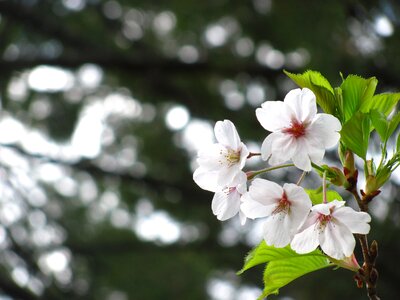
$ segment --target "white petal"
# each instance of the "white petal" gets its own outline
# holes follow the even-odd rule
[[[271,134],[268,135],[264,140],[261,147],[261,158],[265,161],[269,159],[272,153],[272,144],[275,138],[275,137],[272,132]]]
[[[367,213],[363,212],[358,212],[349,207],[341,207],[333,211],[332,216],[336,219],[341,223],[348,227],[349,230],[353,233],[364,234],[368,234],[370,230],[370,225],[368,224],[371,220],[371,216]]]
[[[316,249],[319,244],[319,233],[315,223],[310,224],[306,229],[295,235],[291,243],[291,248],[295,251],[300,254],[308,253],[311,252]]]
[[[333,211],[334,211],[339,208],[344,206],[345,205],[345,201],[334,200],[327,203],[323,203],[315,205],[311,208],[311,211],[326,215],[330,215],[332,210]]]
[[[242,226],[246,224],[247,218],[244,213],[240,210],[239,209],[239,214],[240,222]]]
[[[335,200],[328,202],[327,204],[331,210],[331,208],[333,208],[337,209],[338,208],[345,206],[345,203],[347,202],[338,200],[335,199]]]
[[[290,91],[286,96],[284,100],[285,104],[286,104],[291,108],[295,115],[295,118],[302,123],[305,122],[311,122],[314,118],[317,112],[316,99],[315,94],[310,90],[306,88],[302,89],[295,89]]]
[[[199,165],[200,166],[209,170],[217,170],[227,165],[224,155],[227,151],[225,147],[217,143],[215,143],[204,148],[199,151],[197,161]]]
[[[291,218],[292,228],[295,232],[302,224],[306,219],[309,213],[310,209],[312,205],[311,201],[304,189],[294,184],[289,184],[285,183],[283,187],[289,201],[291,203],[290,207],[290,211],[287,216]]]
[[[233,183],[228,186],[232,187],[236,187],[237,191],[241,194],[243,194],[247,192],[247,175],[243,172],[241,171],[235,176],[232,182]]]
[[[232,122],[228,120],[223,120],[225,121],[218,121],[215,125],[214,130],[217,141],[224,146],[229,148],[233,150],[239,150],[241,142],[237,131],[236,128]]]
[[[275,205],[279,202],[282,197],[283,193],[283,188],[276,183],[271,181],[259,178],[255,178],[252,182],[249,188],[250,197],[254,200],[264,205],[269,205],[273,204]]]
[[[256,109],[256,116],[261,125],[267,130],[273,132],[277,131],[289,126],[291,123],[291,117],[283,101],[267,101],[262,104],[262,108]]]
[[[315,225],[318,221],[319,217],[319,213],[312,211],[308,214],[308,215],[305,221],[302,225],[298,230],[297,232],[301,232],[305,230],[309,227],[311,226],[315,226]]]
[[[288,218],[286,213],[282,212],[281,213],[275,214],[269,217],[266,221],[264,227],[264,238],[267,244],[268,245],[272,245],[278,248],[284,247],[290,243],[292,237],[291,232],[291,225],[290,218]]]
[[[288,198],[292,204],[295,203],[303,204],[308,207],[309,206],[308,210],[311,206],[311,201],[308,195],[303,188],[295,184],[289,183],[285,183],[283,187],[283,189],[285,192]]]
[[[339,132],[341,129],[341,124],[339,120],[335,117],[329,114],[317,114],[316,118],[313,121],[308,128],[308,134],[313,137],[319,140],[321,144],[326,148],[324,149],[330,148],[334,146],[339,142],[340,136]]]
[[[240,158],[238,164],[240,165],[240,169],[243,169],[247,160],[247,158],[250,152],[247,147],[244,143],[241,143],[240,147]]]
[[[270,216],[272,212],[276,209],[276,204],[266,205],[264,205],[259,202],[252,199],[249,193],[245,193],[241,198],[242,202],[240,206],[240,209],[246,217],[252,219],[265,217]]]
[[[208,191],[215,192],[220,189],[219,188],[217,183],[218,177],[218,172],[216,171],[209,171],[203,168],[199,167],[195,171],[193,175],[193,179],[198,186],[203,189]]]
[[[295,166],[300,169],[306,171],[311,171],[311,161],[307,150],[306,140],[305,142],[304,138],[300,138],[296,140],[297,145],[296,152],[292,155],[292,159]]]
[[[232,165],[232,166],[220,169],[218,176],[218,178],[217,185],[220,186],[224,187],[226,186],[230,186],[233,180],[237,174],[241,172],[241,171],[238,165]]]
[[[288,134],[283,133],[279,132],[276,132],[269,134],[262,144],[261,152],[262,154],[262,159],[267,160],[269,157],[269,163],[272,165],[277,165],[282,163],[290,159],[291,159],[297,148],[296,141],[293,137]]]
[[[319,140],[308,135],[304,138],[304,145],[307,149],[307,154],[311,161],[317,164],[321,164],[325,153],[325,148],[323,144]]]
[[[227,193],[227,192],[222,191],[215,193],[212,202],[212,209],[213,213],[217,216],[218,220],[224,221],[234,216],[238,213],[240,206],[240,194],[235,191]]]
[[[328,222],[322,233],[319,235],[320,240],[320,244],[323,251],[328,255],[336,259],[342,259],[349,256],[353,253],[355,246],[355,240],[353,235],[347,227],[342,225],[342,224],[331,221],[332,222]]]

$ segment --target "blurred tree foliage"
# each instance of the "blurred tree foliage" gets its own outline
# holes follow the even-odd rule
[[[283,74],[283,68],[295,73],[310,69],[318,70],[335,83],[340,81],[339,72],[379,78],[378,92],[400,89],[400,61],[399,2],[392,0],[370,1],[283,1],[263,0],[243,1],[231,0],[198,1],[60,0],[0,0],[0,87],[2,110],[0,125],[0,172],[1,180],[0,215],[0,289],[4,299],[182,299],[252,299],[261,286],[262,270],[248,272],[239,278],[233,273],[241,268],[243,257],[260,236],[250,239],[251,225],[241,229],[236,221],[223,223],[217,222],[210,209],[212,194],[201,191],[191,180],[196,141],[202,141],[215,121],[226,118],[233,121],[246,141],[260,144],[266,133],[256,121],[254,111],[264,100],[281,99],[293,85]],[[376,201],[374,212],[377,217],[370,236],[379,241],[379,293],[383,299],[396,299],[400,294],[397,255],[400,251],[398,180],[393,182]],[[283,290],[275,299],[365,299],[365,291],[356,288],[350,272],[325,270],[296,281]],[[319,178],[311,177],[307,184],[317,186]],[[299,174],[278,174],[292,180]]]

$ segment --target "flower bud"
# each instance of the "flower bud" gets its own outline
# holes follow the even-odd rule
[[[370,274],[369,278],[371,283],[375,285],[377,281],[379,275],[378,271],[374,268],[373,268],[370,273]]]
[[[345,155],[345,160],[343,166],[343,170],[346,180],[345,184],[344,182],[344,187],[348,190],[352,190],[356,185],[358,177],[358,171],[355,166],[354,159],[354,155],[352,151],[346,150]]]
[[[378,255],[378,244],[376,240],[375,240],[371,243],[370,250],[370,258],[372,263],[375,263],[375,261]]]
[[[372,175],[368,175],[366,179],[365,191],[363,192],[367,195],[368,195],[377,190],[379,187],[378,188],[376,177]]]
[[[351,151],[347,150],[346,150],[345,154],[344,167],[344,171],[347,178],[347,175],[351,175],[354,174],[355,168],[354,158],[354,154]]]

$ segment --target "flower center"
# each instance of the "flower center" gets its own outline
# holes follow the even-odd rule
[[[305,124],[302,123],[297,121],[298,120],[292,120],[291,125],[291,127],[283,129],[283,132],[291,135],[296,138],[298,138],[305,135],[306,128]]]
[[[240,151],[235,151],[231,149],[227,149],[227,152],[225,153],[220,152],[224,157],[229,166],[233,165],[240,161]]]
[[[331,221],[332,217],[333,216],[329,215],[320,214],[318,218],[319,222],[321,226],[325,227],[327,223]]]
[[[279,201],[277,206],[273,212],[271,213],[273,214],[277,214],[281,212],[288,213],[290,209],[290,205],[291,205],[290,201],[289,201],[285,192],[283,192],[282,197]]]
[[[236,187],[227,187],[222,191],[227,195],[228,195],[236,191]]]

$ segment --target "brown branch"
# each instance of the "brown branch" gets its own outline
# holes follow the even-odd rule
[[[378,278],[378,273],[375,267],[375,262],[377,255],[377,244],[375,240],[373,243],[374,246],[369,247],[368,240],[368,236],[361,234],[356,234],[361,246],[363,257],[364,262],[362,268],[359,272],[360,278],[365,282],[368,295],[370,300],[378,300],[380,299],[377,295],[376,287]],[[356,177],[354,183],[349,191],[353,196],[357,203],[361,211],[368,212],[368,204],[372,199],[370,195],[369,196],[364,194],[362,199],[357,190],[357,179]],[[373,247],[374,251],[370,251]]]

